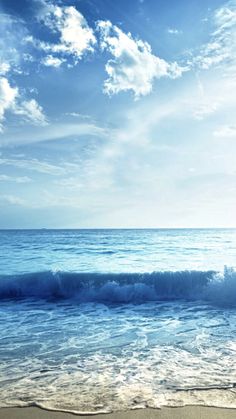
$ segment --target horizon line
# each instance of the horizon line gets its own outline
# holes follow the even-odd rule
[[[20,228],[22,227],[10,228],[4,228],[0,227],[0,231],[12,231],[16,230],[24,231],[26,230],[31,231],[33,230],[42,231],[59,230],[57,231],[64,230],[214,230],[219,229],[217,230],[228,229],[236,229],[236,225],[231,227],[54,227],[35,227],[37,228],[32,227]]]

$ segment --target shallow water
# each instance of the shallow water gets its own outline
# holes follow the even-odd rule
[[[236,252],[236,230],[174,230],[52,231],[5,231],[0,233],[1,253],[0,304],[0,406],[24,406],[36,404],[46,407],[84,412],[120,410],[138,407],[159,407],[165,405],[201,404],[236,407],[236,275],[233,269],[224,269],[224,264],[235,268]]]

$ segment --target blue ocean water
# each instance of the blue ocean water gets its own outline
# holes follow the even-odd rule
[[[236,408],[236,229],[175,229],[145,230],[0,230],[0,407],[38,405],[46,408],[79,412],[105,412],[143,407],[159,407],[166,405],[203,404]]]

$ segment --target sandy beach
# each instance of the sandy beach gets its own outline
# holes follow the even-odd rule
[[[236,409],[231,409],[195,406],[186,406],[184,407],[156,409],[143,409],[124,412],[119,412],[108,414],[95,415],[96,419],[236,419]],[[0,409],[0,419],[72,419],[76,417],[91,419],[94,415],[76,415],[68,413],[49,411],[44,410],[34,407],[30,407],[28,408],[4,408]]]

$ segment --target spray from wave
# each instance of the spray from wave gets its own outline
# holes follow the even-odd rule
[[[19,298],[58,299],[75,299],[80,302],[128,303],[143,303],[151,301],[171,301],[182,299],[193,301],[200,300],[226,306],[236,306],[236,272],[230,268],[225,268],[222,274],[212,271],[188,271],[141,273],[83,273],[53,272],[51,271],[0,277],[0,299]]]

